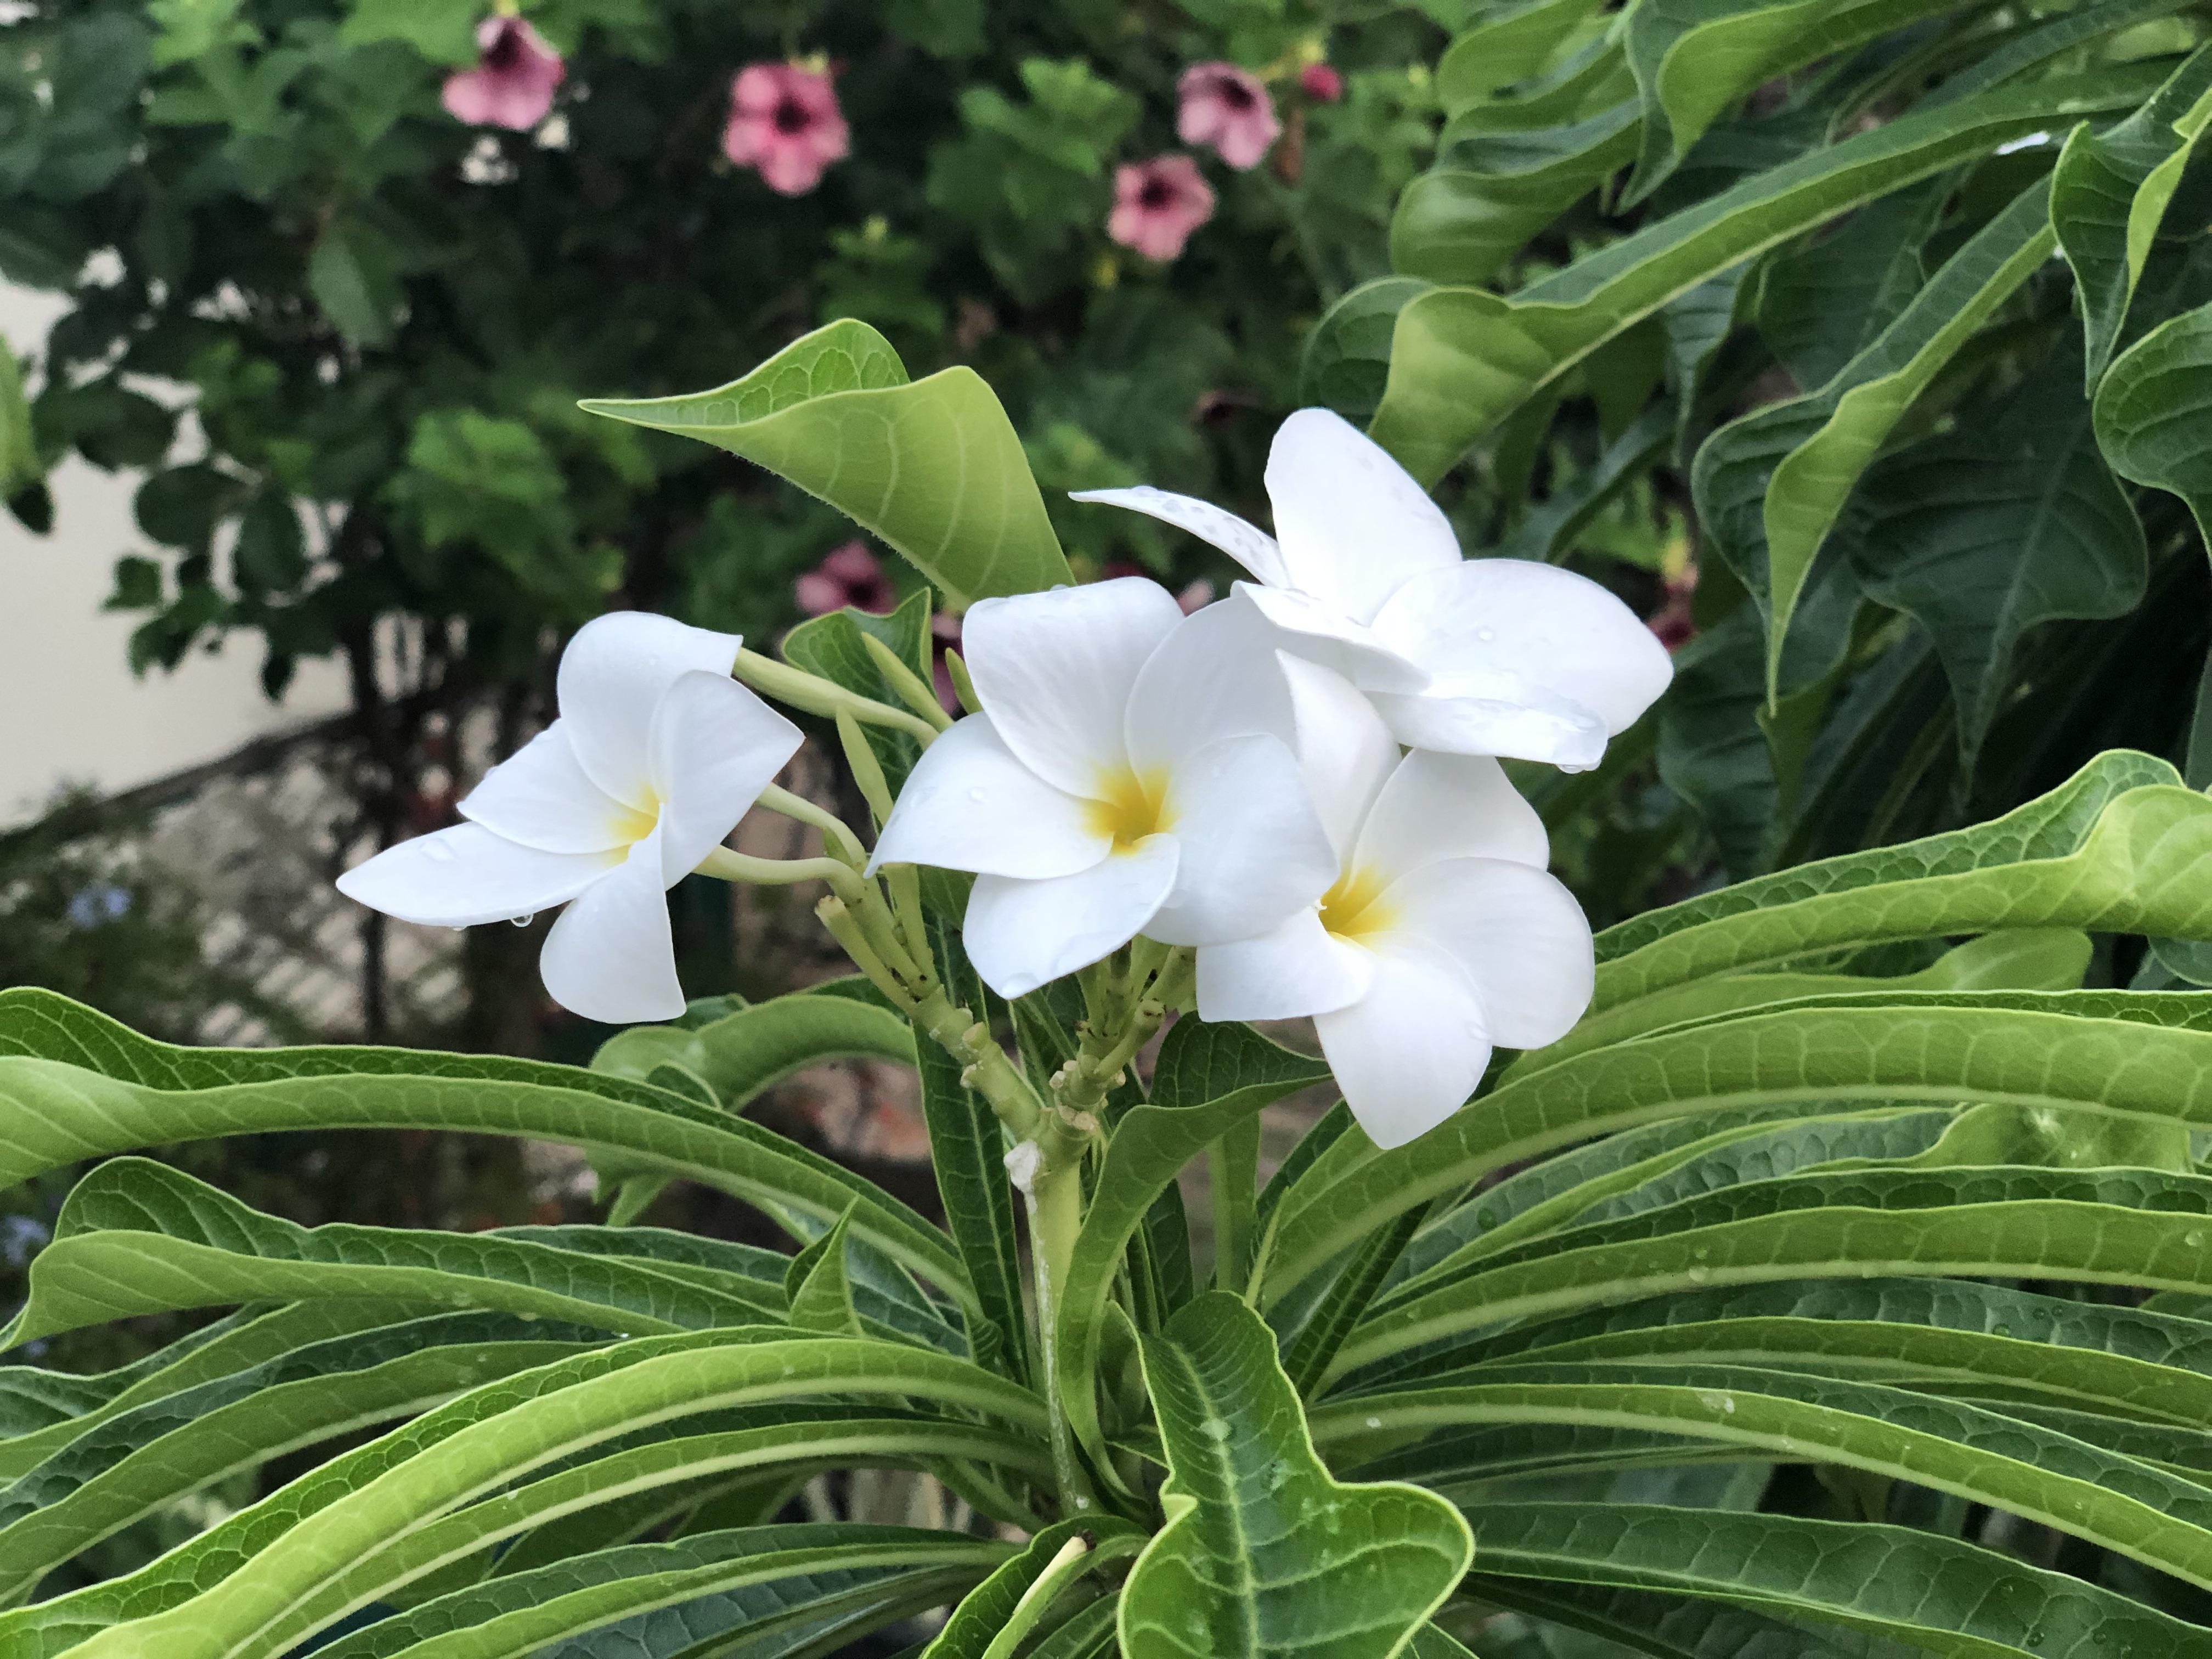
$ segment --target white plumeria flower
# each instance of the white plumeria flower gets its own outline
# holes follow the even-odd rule
[[[1003,996],[1018,996],[1102,958],[1140,933],[1169,945],[1208,945],[1261,933],[1314,902],[1334,878],[1336,861],[1293,750],[1295,720],[1258,617],[1233,600],[1184,617],[1174,597],[1148,579],[1129,578],[980,602],[963,618],[965,659],[982,711],[957,722],[931,745],[907,781],[881,834],[872,866],[908,862],[978,873],[963,928],[966,951],[982,979]]]
[[[1326,896],[1262,937],[1200,948],[1197,954],[1198,1013],[1207,1020],[1251,1020],[1313,1015],[1324,1053],[1352,1113],[1378,1147],[1401,1146],[1446,1120],[1473,1094],[1496,1046],[1539,1048],[1565,1036],[1586,1009],[1595,982],[1592,933],[1575,898],[1547,871],[1547,840],[1541,821],[1490,757],[1417,750],[1401,758],[1390,733],[1358,691],[1334,672],[1285,657],[1297,699],[1302,750],[1340,867]]]
[[[1275,538],[1209,502],[1147,487],[1078,492],[1073,499],[1120,505],[1182,527],[1232,556],[1255,580],[1237,585],[1284,634],[1285,648],[1340,671],[1368,694],[1399,740],[1410,747],[1522,758],[1583,770],[1597,764],[1608,738],[1628,727],[1667,687],[1673,670],[1667,649],[1621,602],[1597,583],[1556,567],[1504,557],[1465,560],[1444,514],[1386,452],[1330,410],[1307,408],[1292,414],[1276,433],[1264,477],[1275,516]]]
[[[513,757],[491,769],[458,809],[469,822],[398,844],[339,878],[341,892],[407,921],[456,927],[523,917],[568,902],[544,944],[539,965],[547,992],[570,1011],[607,1024],[672,1019],[684,1011],[665,894],[718,846],[798,749],[799,731],[729,676],[741,641],[649,614],[621,611],[591,621],[573,637],[557,667],[558,718]]]

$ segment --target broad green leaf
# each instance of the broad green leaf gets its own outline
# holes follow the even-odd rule
[[[811,1218],[826,1228],[858,1200],[854,1233],[968,1303],[972,1298],[957,1257],[941,1231],[872,1184],[763,1127],[659,1089],[603,1073],[507,1059],[379,1048],[193,1049],[155,1043],[50,993],[13,989],[0,995],[0,1186],[108,1152],[240,1133],[346,1127],[436,1127],[567,1141],[623,1168],[698,1179],[755,1204],[807,1238],[793,1217]]]
[[[1803,398],[1766,406],[1724,427],[1699,449],[1692,477],[1701,522],[1768,615],[1767,678],[1770,706],[1782,696],[1783,644],[1816,561],[1862,477],[1905,412],[1973,332],[2046,260],[2055,245],[2048,216],[2049,182],[2040,179],[1965,244],[1934,276],[1894,321],[1830,382]]]
[[[521,1476],[683,1413],[711,1413],[828,1394],[927,1400],[982,1411],[1041,1434],[1044,1419],[1034,1395],[968,1364],[918,1347],[856,1339],[813,1337],[735,1341],[677,1339],[626,1345],[520,1376],[418,1419],[400,1434],[423,1449],[389,1466],[372,1484],[347,1490],[299,1519],[252,1556],[252,1571],[230,1573],[180,1605],[107,1628],[82,1644],[81,1659],[112,1659],[155,1650],[179,1659],[226,1659],[305,1637],[319,1625],[389,1588],[346,1577],[395,1544],[418,1544],[422,1530],[465,1504],[491,1496]],[[483,1414],[504,1389],[546,1386],[547,1372],[573,1379],[559,1389],[559,1409]]]
[[[488,1380],[562,1358],[604,1340],[590,1329],[492,1314],[441,1315],[309,1345],[246,1370],[155,1400],[92,1426],[0,1491],[0,1595],[11,1601],[33,1587],[46,1571],[146,1513],[230,1474],[341,1433],[426,1410]]]
[[[922,1109],[929,1135],[931,1164],[948,1225],[975,1291],[981,1319],[996,1329],[1001,1366],[1019,1381],[1030,1376],[1035,1358],[1024,1304],[1024,1271],[1015,1228],[1013,1192],[1003,1164],[1008,1139],[986,1098],[961,1083],[962,1066],[933,1042],[919,1045],[918,1061]],[[970,1010],[988,1008],[987,994],[949,925],[938,919],[926,924],[940,978]]]
[[[1104,1452],[1097,1400],[1098,1360],[1105,1309],[1127,1246],[1160,1192],[1212,1141],[1266,1106],[1328,1075],[1325,1064],[1279,1047],[1245,1027],[1185,1019],[1170,1029],[1156,1065],[1152,1102],[1128,1111],[1115,1130],[1069,1264],[1056,1333],[1063,1408],[1079,1439],[1097,1455]]]
[[[1662,1659],[1920,1659],[1926,1650],[1855,1632],[1813,1632],[1798,1624],[1723,1604],[1654,1593],[1478,1576],[1470,1578],[1469,1587],[1483,1601],[1537,1617],[1626,1650]],[[1598,1659],[1599,1651],[1567,1653],[1552,1646],[1502,1647],[1492,1638],[1484,1659]]]
[[[2199,862],[2212,854],[2212,801],[2176,785],[2171,767],[2146,757],[2111,750],[2063,785],[1989,824],[1797,867],[1640,916],[1600,936],[1595,1008],[1603,1011],[1698,978],[1896,939],[2053,927],[2194,938],[2212,928],[2212,907],[2200,903]]]
[[[678,1065],[708,1084],[724,1108],[739,1112],[760,1092],[799,1069],[842,1058],[870,1058],[913,1065],[915,1050],[911,1026],[896,1012],[856,998],[818,994],[791,994],[747,1006],[699,1027],[639,1026],[620,1032],[603,1044],[592,1060],[593,1069],[645,1083],[659,1065]]]
[[[1320,323],[1308,331],[1301,361],[1298,396],[1303,403],[1326,406],[1358,423],[1370,419],[1384,397],[1396,321],[1401,312],[1415,296],[1433,291],[1433,284],[1412,277],[1393,276],[1375,279],[1352,289],[1330,308]]]
[[[1903,1528],[1643,1505],[1525,1503],[1478,1510],[1468,1516],[1485,1576],[1680,1593],[1880,1634],[1960,1659],[2102,1659],[2115,1652],[2142,1659],[2192,1659],[2203,1644],[2202,1631],[2106,1589],[1937,1534]]]
[[[1449,1504],[1407,1485],[1354,1486],[1335,1481],[1314,1453],[1297,1395],[1276,1358],[1274,1335],[1239,1297],[1215,1291],[1197,1298],[1142,1345],[1146,1384],[1157,1408],[1171,1474],[1160,1495],[1166,1522],[1139,1558],[1121,1596],[1118,1627],[1124,1659],[1281,1659],[1285,1655],[1358,1659],[1395,1653],[1453,1590],[1468,1565],[1468,1527]]]
[[[868,1610],[878,1624],[923,1609],[988,1571],[1006,1555],[1007,1546],[917,1528],[840,1523],[773,1526],[705,1534],[673,1542],[623,1547],[489,1581],[386,1619],[319,1650],[327,1659],[573,1659],[618,1651],[641,1659],[665,1659],[734,1638],[759,1641],[848,1611]],[[859,1636],[868,1626],[840,1625],[841,1635]]]
[[[2203,1017],[2206,1000],[2191,994],[1927,993],[1819,1000],[1685,1028],[1587,1054],[1507,1084],[1413,1144],[1369,1158],[1282,1214],[1271,1298],[1403,1210],[1470,1185],[1491,1170],[1606,1131],[1657,1119],[1793,1098],[1954,1101],[1970,1097],[2036,1108],[2077,1106],[2195,1126],[2212,1120],[2212,1031],[2159,1023]],[[1930,1248],[1941,1224],[1930,1218],[1923,1244]]]
[[[1887,458],[1871,471],[1865,490],[1868,514],[1849,550],[1870,598],[1917,617],[1932,638],[1951,684],[1964,766],[1970,773],[1987,729],[2013,684],[2014,648],[2027,630],[2051,620],[2106,618],[2127,614],[2142,600],[2149,569],[2143,534],[2132,506],[2099,452],[2070,349],[2003,395],[1995,410],[1981,404],[1964,410],[1954,430]]]
[[[889,343],[863,323],[845,319],[804,337],[740,379],[706,392],[653,399],[584,401],[588,411],[701,440],[764,466],[835,506],[906,556],[957,601],[1036,591],[1073,581],[1019,442],[996,398],[972,369],[957,366],[912,383]]]
[[[2212,116],[2212,51],[2199,50],[2137,111],[2100,133],[2085,124],[2070,134],[2054,170],[2051,189],[2051,221],[2073,273],[2083,324],[2086,386],[2094,392],[2119,341],[2130,307],[2183,169]]]
[[[1508,299],[1468,288],[1437,289],[1405,299],[1394,326],[1387,385],[1370,430],[1425,484],[1440,477],[1475,441],[1614,336],[1722,270],[1854,207],[2056,123],[2133,104],[2145,90],[2142,70],[2125,68],[1980,94],[1937,109],[1914,112],[1759,174],[1603,247]]]
[[[1636,152],[1638,108],[1632,100],[1570,124],[1546,130],[1472,136],[1444,145],[1437,167],[1414,179],[1401,196],[1390,223],[1390,252],[1393,269],[1405,276],[1437,283],[1486,283],[1566,209],[1614,173]]]
[[[1480,20],[1454,40],[1436,65],[1435,82],[1437,98],[1448,112],[1455,113],[1500,88],[1534,76],[1597,9],[1595,0],[1528,0]]]
[[[2097,441],[2114,470],[2131,481],[2169,491],[2187,504],[2203,536],[2212,520],[2212,448],[2206,446],[2197,414],[2212,387],[2212,305],[2173,316],[2137,342],[2115,360],[2097,386],[2093,415]]]
[[[1778,4],[1753,0],[1645,0],[1629,15],[1625,51],[1643,97],[1642,153],[1624,198],[1631,204],[1650,194],[1717,117],[1758,87],[1797,68],[1949,9],[1955,0],[1798,0]]]
[[[1073,1540],[1087,1547],[1078,1562],[1083,1571],[1136,1553],[1146,1534],[1133,1524],[1109,1516],[1059,1522],[1036,1534],[1018,1554],[998,1566],[954,1607],[939,1632],[921,1651],[919,1659],[995,1659],[995,1648],[1005,1628]]]
[[[783,1312],[780,1287],[727,1275],[713,1285],[656,1270],[646,1262],[597,1257],[488,1233],[447,1234],[332,1224],[312,1230],[258,1212],[181,1172],[135,1158],[104,1164],[75,1188],[58,1222],[55,1240],[33,1262],[31,1298],[3,1335],[11,1345],[137,1314],[268,1300],[378,1298],[434,1305],[463,1304],[629,1334],[780,1322]]]
[[[1952,192],[1952,180],[1942,178],[1878,198],[1799,246],[1778,251],[1759,264],[1756,318],[1759,333],[1800,387],[1816,388],[1830,383],[1897,318],[1928,280],[1923,252]]]
[[[1877,1384],[1711,1364],[1492,1366],[1480,1382],[1381,1395],[1315,1409],[1310,1419],[1314,1441],[1358,1462],[1360,1439],[1489,1423],[1538,1422],[1689,1435],[1763,1455],[1830,1463],[1924,1485],[2033,1519],[2203,1586],[2212,1577],[2212,1491],[2125,1455],[1982,1407]],[[1418,1472],[1425,1453],[1417,1446],[1380,1460],[1371,1473]]]
[[[1346,1343],[1337,1362],[1339,1376],[1474,1328],[1677,1291],[1832,1274],[1918,1273],[2123,1284],[2194,1291],[2212,1278],[2212,1183],[2136,1170],[2064,1172],[2004,1167],[1951,1171],[1873,1169],[1750,1183],[1638,1215],[1571,1230],[1476,1263],[1457,1279],[1414,1286],[1378,1308]]]

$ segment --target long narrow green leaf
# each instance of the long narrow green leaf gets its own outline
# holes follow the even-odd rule
[[[726,1109],[739,1110],[763,1090],[799,1069],[838,1059],[875,1058],[912,1066],[915,1058],[912,1027],[896,1012],[857,998],[811,993],[786,996],[747,1006],[701,1026],[639,1026],[620,1032],[601,1047],[592,1061],[593,1069],[645,1082],[660,1064],[679,1065],[707,1082]]]
[[[1960,1659],[2102,1659],[2120,1652],[2134,1659],[2195,1659],[2203,1650],[2203,1632],[2075,1577],[2039,1569],[1940,1535],[1900,1528],[1637,1505],[1525,1503],[1476,1511],[1468,1517],[1486,1575],[1686,1594],[1881,1634]]]
[[[910,384],[896,353],[874,329],[846,319],[806,335],[737,381],[696,394],[638,400],[591,399],[580,405],[590,412],[708,442],[766,467],[828,501],[900,551],[948,594],[963,600],[1039,590],[1072,580],[1017,434],[988,386],[969,368],[957,366]]]
[[[1116,1517],[1102,1516],[1096,1519],[1062,1522],[1037,1533],[1017,1555],[1000,1565],[956,1606],[934,1638],[922,1650],[919,1659],[986,1659],[1026,1598],[1030,1597],[1071,1542],[1080,1540],[1086,1547],[1079,1562],[1084,1571],[1135,1554],[1146,1535],[1141,1529]]]
[[[2142,70],[2130,68],[1993,91],[1911,113],[1769,170],[1606,246],[1508,299],[1469,288],[1439,289],[1407,299],[1395,318],[1387,384],[1370,431],[1418,479],[1433,483],[1484,434],[1610,338],[1711,276],[1856,206],[2051,125],[2135,104],[2150,88]]]
[[[1143,1364],[1171,1466],[1161,1498],[1167,1521],[1140,1555],[1120,1599],[1119,1629],[1124,1659],[1347,1659],[1395,1651],[1446,1598],[1468,1567],[1468,1528],[1450,1505],[1410,1486],[1352,1486],[1334,1480],[1315,1455],[1296,1394],[1277,1360],[1273,1334],[1239,1297],[1215,1291],[1194,1299],[1160,1334],[1143,1339]]]
[[[1193,1158],[1238,1122],[1277,1100],[1328,1075],[1326,1065],[1272,1043],[1245,1027],[1182,1020],[1170,1029],[1156,1066],[1152,1102],[1127,1112],[1115,1131],[1069,1263],[1056,1333],[1063,1408],[1079,1438],[1097,1455],[1104,1452],[1097,1400],[1098,1356],[1107,1301],[1127,1243],[1164,1188]]]
[[[1425,1454],[1416,1445],[1369,1462],[1358,1455],[1363,1438],[1490,1423],[1548,1423],[1694,1436],[1767,1456],[1831,1463],[1930,1486],[2050,1525],[2204,1587],[2212,1584],[2212,1491],[2115,1451],[1975,1406],[1876,1384],[1726,1365],[1612,1364],[1493,1366],[1483,1382],[1366,1398],[1316,1408],[1309,1417],[1315,1442],[1372,1476],[1418,1477]]]

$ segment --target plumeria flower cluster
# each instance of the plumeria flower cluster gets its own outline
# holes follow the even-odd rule
[[[546,940],[541,969],[556,1000],[602,1021],[668,1019],[682,1011],[663,891],[692,870],[740,880],[827,879],[822,917],[859,964],[987,1088],[1008,1062],[973,1012],[950,1001],[926,940],[918,869],[970,874],[961,939],[977,974],[1008,1000],[1075,975],[1091,1010],[1081,1054],[1054,1079],[1054,1113],[1007,1072],[1018,1180],[1066,1163],[1051,1141],[1096,1132],[1091,1109],[1170,1011],[1231,1021],[1310,1018],[1347,1105],[1378,1146],[1398,1146],[1441,1122],[1474,1093],[1496,1048],[1538,1048],[1561,1038],[1585,1011],[1594,979],[1591,933],[1574,898],[1548,872],[1545,828],[1500,768],[1500,756],[1584,768],[1668,684],[1668,650],[1627,608],[1594,582],[1547,565],[1462,558],[1443,514],[1383,451],[1332,413],[1302,410],[1278,431],[1267,470],[1274,535],[1202,501],[1142,488],[1086,495],[1182,526],[1236,558],[1251,578],[1194,612],[1141,575],[974,604],[950,664],[968,714],[952,720],[916,666],[874,642],[898,709],[744,651],[738,639],[636,614],[604,617],[579,632],[560,664],[559,720],[459,804],[464,823],[390,848],[344,878],[343,890],[396,916],[458,927],[568,904]],[[749,686],[836,721],[881,828],[872,852],[834,817],[772,785],[800,738]],[[828,856],[786,863],[742,857],[721,842],[756,801],[821,827]],[[896,723],[924,747],[895,798],[859,727]],[[849,597],[880,571],[848,548],[817,575]]]

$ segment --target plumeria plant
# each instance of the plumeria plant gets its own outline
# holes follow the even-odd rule
[[[959,368],[912,382],[880,336],[842,322],[704,394],[589,407],[755,459],[845,511],[967,607],[952,718],[933,691],[929,599],[821,615],[769,654],[732,635],[629,611],[580,629],[559,665],[559,718],[467,797],[463,823],[386,850],[344,879],[366,903],[459,926],[566,904],[544,948],[547,988],[623,1031],[588,1068],[386,1048],[180,1049],[46,992],[0,993],[0,1179],[86,1164],[6,1338],[17,1347],[131,1315],[230,1310],[137,1364],[96,1376],[0,1369],[0,1651],[29,1659],[355,1659],[874,1653],[895,1630],[933,1659],[1972,1654],[2185,1659],[2211,1650],[2212,1504],[2201,1481],[2212,1397],[2212,1185],[2194,1158],[2212,1116],[2212,1013],[2203,994],[2079,990],[2095,934],[2212,939],[2212,804],[2153,757],[2117,751],[2000,821],[1702,894],[1591,936],[1499,756],[1583,766],[1666,684],[1666,658],[1628,612],[1576,575],[1462,552],[1394,458],[1337,417],[1302,411],[1275,435],[1273,534],[1198,501],[1138,490],[1113,498],[1206,536],[1251,577],[1194,615],[1141,577],[1074,586],[1012,428],[982,381]],[[372,1125],[564,1140],[590,1157],[607,1223],[448,1234],[282,1221],[133,1150],[230,1134]],[[687,871],[749,884],[812,883],[853,975],[770,1002],[684,1001],[661,894]],[[794,1067],[859,1054],[918,1068],[943,1223],[747,1119],[747,1103]],[[849,824],[771,781],[799,739],[773,702],[833,722],[871,811]],[[790,1255],[637,1224],[671,1181],[719,1188],[787,1231]],[[847,1471],[925,1474],[942,1525],[839,1519]],[[84,1553],[197,1502],[198,1533],[129,1571],[88,1581]],[[1262,1184],[1258,1115],[1313,1087],[1342,1096]],[[781,812],[820,832],[818,856],[764,860],[723,844],[747,811]],[[1213,1210],[1210,1261],[1196,1251],[1176,1177],[1202,1159]],[[1249,1024],[1312,1017],[1314,1051]]]

